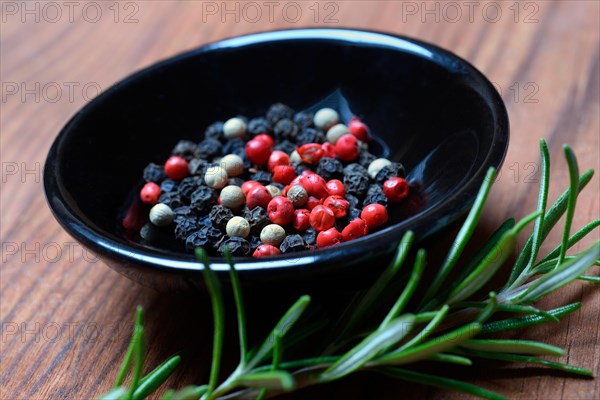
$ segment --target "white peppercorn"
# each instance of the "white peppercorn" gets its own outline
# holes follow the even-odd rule
[[[308,194],[306,190],[302,186],[298,185],[295,185],[288,189],[287,196],[292,203],[295,207],[301,206],[305,205],[308,199]]]
[[[329,143],[334,144],[337,142],[339,138],[346,134],[350,133],[348,128],[346,125],[342,124],[337,124],[333,126],[327,131],[326,138]]]
[[[379,158],[374,160],[369,164],[367,171],[368,170],[369,177],[370,176],[374,180],[376,176],[379,171],[383,168],[392,164],[390,160],[383,158]]]
[[[245,121],[239,118],[232,118],[227,120],[223,126],[223,133],[225,138],[229,139],[240,138],[245,136],[247,127]]]
[[[228,236],[233,237],[240,237],[244,238],[248,236],[250,232],[250,226],[247,220],[239,216],[235,216],[228,221],[226,227],[226,232]]]
[[[265,187],[269,193],[273,198],[281,195],[281,190],[277,187],[273,185],[267,185]]]
[[[279,225],[275,224],[269,224],[262,229],[260,236],[261,241],[265,244],[269,244],[275,246],[279,246],[285,238],[286,234],[284,228]]]
[[[337,112],[333,109],[329,108],[323,108],[315,113],[313,122],[316,127],[323,130],[326,130],[339,122],[339,116]]]
[[[228,177],[235,177],[240,175],[244,173],[244,163],[243,159],[239,156],[234,154],[228,154],[222,158],[219,162],[221,166],[227,173]]]
[[[237,209],[245,204],[246,198],[242,190],[239,186],[234,185],[230,185],[222,188],[220,195],[221,205],[228,208],[233,209]]]
[[[219,167],[209,167],[206,171],[204,178],[206,185],[212,188],[216,189],[220,189],[226,186],[228,181],[228,177],[227,173],[223,168]]]
[[[293,163],[301,163],[302,161],[302,160],[299,154],[295,149],[290,155],[290,161]]]
[[[174,218],[174,213],[172,209],[168,206],[166,204],[158,203],[151,208],[149,215],[150,222],[154,225],[159,227],[163,227],[167,226],[171,224]]]

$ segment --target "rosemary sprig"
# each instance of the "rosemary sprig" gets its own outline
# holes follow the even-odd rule
[[[565,352],[557,347],[536,341],[492,339],[486,336],[492,333],[523,328],[546,322],[558,322],[559,318],[580,308],[580,302],[545,311],[530,304],[576,279],[598,282],[600,278],[586,274],[591,266],[599,264],[600,246],[598,242],[576,255],[567,255],[567,250],[600,225],[599,219],[591,222],[570,237],[570,233],[577,196],[592,177],[593,170],[578,176],[577,160],[568,145],[564,148],[570,179],[569,189],[547,210],[550,162],[546,144],[542,139],[540,146],[542,161],[542,173],[537,211],[518,221],[509,219],[496,230],[471,260],[460,266],[458,260],[474,231],[495,175],[493,168],[489,171],[473,207],[433,282],[423,290],[426,294],[415,300],[426,263],[426,250],[418,250],[406,283],[400,289],[391,284],[406,261],[413,241],[413,234],[408,232],[400,242],[394,259],[374,284],[358,296],[338,319],[330,324],[333,328],[325,343],[305,347],[325,349],[322,354],[309,354],[303,358],[286,359],[285,346],[306,344],[311,332],[323,327],[323,322],[308,313],[301,327],[294,327],[310,305],[310,297],[304,296],[291,306],[260,346],[248,350],[246,318],[240,282],[230,254],[226,252],[236,307],[240,354],[240,363],[223,382],[218,382],[222,353],[225,309],[219,283],[203,250],[199,248],[196,253],[203,264],[206,283],[211,299],[215,323],[212,367],[208,384],[167,391],[161,399],[167,400],[186,399],[217,400],[267,399],[283,392],[341,379],[358,371],[374,371],[394,378],[463,392],[489,399],[503,399],[501,395],[465,382],[411,370],[414,364],[420,362],[440,362],[469,366],[474,358],[536,364],[581,376],[591,376],[592,372],[586,369],[540,358],[538,356],[561,356]],[[180,361],[180,356],[174,356],[140,379],[143,351],[142,309],[138,308],[132,341],[117,377],[114,389],[101,399],[142,399],[160,386]],[[534,220],[533,231],[513,266],[511,275],[504,287],[483,297],[480,292],[504,265],[517,242],[517,235]],[[566,211],[561,244],[543,257],[539,255],[540,248],[550,231]],[[370,317],[389,294],[395,294],[396,302],[387,306],[389,311],[381,321],[371,321]],[[498,311],[515,314],[514,318],[499,320],[494,318]],[[128,390],[123,384],[134,359],[133,373]],[[456,278],[448,281],[452,271]]]

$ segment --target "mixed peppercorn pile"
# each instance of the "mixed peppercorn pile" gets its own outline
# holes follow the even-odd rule
[[[140,201],[151,206],[148,219],[153,226],[172,231],[177,240],[183,241],[188,252],[199,246],[221,255],[227,245],[235,256],[261,257],[331,246],[356,239],[385,226],[388,220],[387,205],[402,202],[410,192],[402,164],[377,157],[369,152],[370,132],[366,124],[355,116],[346,124],[341,123],[338,111],[325,107],[315,113],[295,112],[288,106],[278,103],[271,106],[264,117],[249,119],[239,115],[224,122],[215,122],[206,129],[204,140],[198,143],[182,139],[172,150],[172,155],[163,165],[149,164],[142,173],[146,183],[140,191]]]

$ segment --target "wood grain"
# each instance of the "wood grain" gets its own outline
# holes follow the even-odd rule
[[[101,14],[86,2],[74,2],[71,16],[65,4],[57,2],[60,16],[45,2],[0,2],[0,75],[2,95],[0,117],[2,173],[1,218],[2,266],[0,272],[2,339],[0,343],[0,399],[89,399],[109,389],[128,341],[135,307],[139,303],[148,310],[149,367],[168,355],[182,350],[185,361],[167,385],[177,387],[206,380],[211,336],[206,298],[164,296],[142,288],[104,266],[75,243],[58,225],[45,204],[40,173],[47,150],[59,129],[94,94],[136,70],[154,62],[214,40],[256,31],[313,26],[368,28],[408,35],[443,46],[472,62],[495,83],[502,94],[510,114],[512,136],[508,156],[485,211],[480,232],[488,232],[509,216],[522,217],[536,206],[539,137],[547,138],[553,160],[550,199],[556,198],[569,182],[561,147],[566,141],[574,147],[582,169],[600,169],[600,3],[595,1],[470,2],[420,2],[376,1],[296,2],[293,10],[286,2],[277,2],[272,18],[261,1],[261,17],[237,2],[163,1],[99,2]],[[549,324],[506,336],[541,339],[568,350],[562,360],[600,373],[600,292],[589,283],[578,282],[539,302],[538,307],[547,309],[573,301],[584,301],[582,309],[564,319],[560,325]],[[576,379],[545,370],[478,362],[476,368],[445,371],[510,397],[521,399],[600,399],[600,380]],[[352,379],[299,392],[284,399],[396,399],[401,392],[404,398],[465,398],[459,394],[364,375]],[[575,229],[600,216],[599,180],[596,176],[580,198],[574,222]],[[561,232],[553,232],[543,250],[550,250],[560,239]],[[599,239],[598,229],[576,248],[580,249]],[[220,14],[222,7],[239,11],[235,14]],[[255,310],[256,320],[269,319]],[[217,7],[216,16],[207,12]]]

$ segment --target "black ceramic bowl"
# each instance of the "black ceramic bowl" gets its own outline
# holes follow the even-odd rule
[[[260,115],[274,102],[283,102],[298,110],[328,105],[341,109],[344,119],[354,114],[361,116],[378,138],[374,151],[405,164],[413,191],[412,198],[394,212],[388,227],[358,240],[326,249],[264,259],[246,259],[237,264],[244,283],[297,282],[359,276],[380,266],[390,258],[396,243],[406,230],[413,230],[418,241],[439,230],[464,215],[473,201],[489,167],[501,166],[508,144],[509,131],[507,113],[500,97],[490,82],[470,64],[451,53],[435,46],[408,38],[372,32],[336,29],[301,29],[256,34],[220,41],[163,61],[126,78],[100,95],[79,111],[61,131],[50,150],[45,164],[44,183],[48,203],[58,221],[72,236],[94,252],[111,267],[147,285],[167,287],[179,286],[183,278],[187,281],[201,280],[201,268],[192,255],[142,244],[127,238],[121,230],[118,218],[146,164],[166,159],[175,142],[181,139],[201,140],[205,127],[212,122],[240,114],[252,117]],[[222,274],[228,267],[218,258],[213,267]]]

